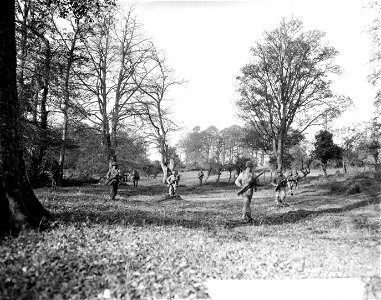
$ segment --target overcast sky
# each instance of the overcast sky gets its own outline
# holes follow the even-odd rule
[[[366,78],[370,71],[368,63],[370,57],[371,39],[365,30],[372,20],[366,1],[341,1],[337,0],[321,1],[249,1],[241,2],[191,1],[169,1],[137,2],[135,11],[148,36],[152,38],[157,48],[163,50],[170,66],[175,70],[178,77],[187,80],[186,84],[171,91],[170,97],[174,99],[173,110],[176,122],[185,129],[173,135],[172,143],[174,144],[184,132],[190,131],[194,126],[201,126],[202,130],[213,124],[220,130],[234,124],[241,124],[237,118],[234,102],[238,96],[236,92],[237,82],[235,78],[244,64],[250,61],[249,49],[260,39],[264,30],[272,30],[278,27],[282,18],[296,18],[302,21],[306,30],[315,29],[325,31],[327,40],[331,46],[335,47],[339,52],[336,62],[344,69],[344,73],[334,81],[334,91],[351,97],[356,106],[342,118],[341,123],[354,123],[369,119],[373,109],[372,104],[375,93]]]

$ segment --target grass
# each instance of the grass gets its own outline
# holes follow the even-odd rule
[[[165,199],[166,187],[160,184],[160,179],[142,179],[138,188],[134,189],[131,185],[121,185],[116,202],[104,201],[108,198],[106,187],[101,185],[59,188],[56,192],[49,189],[36,190],[38,197],[55,216],[56,221],[50,229],[44,232],[26,232],[17,238],[6,238],[0,245],[0,299],[126,299],[209,298],[205,284],[208,279],[290,279],[359,277],[368,282],[373,282],[380,272],[380,184],[367,175],[345,176],[312,177],[302,182],[293,197],[286,197],[289,207],[279,209],[275,207],[273,189],[263,184],[254,195],[252,206],[255,223],[250,225],[241,221],[242,202],[233,184],[227,184],[227,174],[223,174],[221,183],[215,183],[215,178],[211,176],[206,185],[197,186],[196,172],[183,173],[178,191],[182,199]],[[347,192],[355,183],[361,188],[358,193]]]

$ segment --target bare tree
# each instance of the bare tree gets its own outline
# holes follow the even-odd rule
[[[178,128],[171,118],[171,113],[169,108],[167,95],[170,88],[176,85],[180,85],[184,83],[184,81],[175,79],[173,77],[173,70],[166,66],[165,60],[160,53],[155,50],[151,51],[151,60],[150,64],[147,64],[147,76],[144,81],[140,86],[141,97],[140,102],[140,109],[143,122],[148,125],[147,134],[150,142],[156,146],[160,154],[160,162],[163,173],[163,183],[165,183],[167,178],[167,174],[169,170],[173,170],[174,166],[173,159],[169,155],[169,146],[168,141],[170,133],[178,129]]]
[[[141,72],[146,70],[142,66],[145,62],[152,45],[141,33],[140,26],[133,15],[132,8],[126,15],[121,18],[117,18],[117,14],[115,10],[111,9],[105,13],[98,17],[95,24],[91,24],[92,33],[90,37],[86,37],[83,41],[89,61],[88,71],[86,75],[82,80],[85,87],[89,94],[89,99],[86,104],[89,112],[89,120],[99,127],[102,135],[102,141],[105,148],[108,160],[116,160],[117,135],[120,123],[125,120],[136,115],[134,106],[135,96],[141,82],[146,76]]]
[[[52,10],[50,16],[61,45],[62,58],[61,65],[63,80],[62,80],[59,99],[59,108],[63,116],[61,134],[61,142],[59,156],[60,179],[58,183],[59,185],[63,176],[63,170],[65,161],[66,147],[68,135],[70,110],[76,106],[74,102],[74,95],[78,90],[79,83],[74,69],[77,68],[77,73],[85,59],[82,54],[83,48],[81,45],[81,35],[82,39],[86,34],[85,30],[90,18],[90,13],[86,15],[82,14],[78,14],[75,10],[69,11],[64,14],[65,19],[60,19],[60,23],[66,21],[65,26],[59,26],[57,16],[63,13],[59,11],[60,7],[57,7],[58,11]]]
[[[282,174],[284,149],[286,135],[292,124],[297,123],[300,133],[312,125],[320,124],[337,116],[351,103],[350,99],[332,94],[330,87],[331,82],[327,75],[340,73],[339,67],[332,62],[337,54],[335,49],[323,43],[324,33],[318,30],[308,31],[303,31],[302,23],[298,20],[282,21],[280,27],[272,31],[264,33],[264,40],[258,42],[251,50],[254,60],[242,68],[242,75],[238,77],[241,97],[237,103],[243,119],[248,123],[254,126],[265,138],[271,139],[273,153],[277,160],[277,172]]]

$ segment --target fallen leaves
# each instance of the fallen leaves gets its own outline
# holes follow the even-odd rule
[[[350,216],[349,212],[333,215],[319,214],[304,218],[303,211],[274,212],[268,199],[256,200],[253,211],[254,218],[263,220],[255,226],[235,226],[224,229],[224,223],[240,216],[241,204],[236,198],[229,199],[228,190],[224,191],[224,201],[210,201],[214,196],[221,197],[216,190],[208,194],[208,200],[191,200],[193,194],[187,193],[185,201],[155,201],[146,196],[135,196],[136,200],[103,203],[102,193],[84,188],[79,191],[63,191],[46,204],[58,219],[51,230],[40,233],[28,232],[15,239],[5,239],[0,245],[0,299],[29,298],[54,299],[117,299],[208,298],[205,282],[209,279],[273,279],[319,277],[339,275],[347,277],[370,276],[379,272],[379,247],[370,247],[379,232],[375,209],[369,207],[367,214]],[[321,198],[329,204],[330,198]],[[312,210],[310,202],[306,209]]]

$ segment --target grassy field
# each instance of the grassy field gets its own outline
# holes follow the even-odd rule
[[[236,195],[237,189],[232,183],[227,183],[228,174],[223,173],[220,184],[215,182],[216,177],[212,175],[204,186],[197,186],[196,172],[183,173],[178,191],[182,199],[166,199],[166,188],[158,179],[142,178],[137,189],[125,184],[121,185],[116,201],[105,201],[108,197],[106,187],[101,185],[36,190],[39,199],[53,214],[56,220],[49,230],[42,232],[27,232],[17,238],[6,239],[0,243],[0,299],[130,299],[209,298],[205,282],[211,279],[268,279],[342,278],[357,277],[368,283],[379,280],[380,268],[380,183],[369,174],[353,175],[349,177],[338,175],[308,177],[302,181],[294,196],[287,197],[288,207],[278,209],[275,205],[273,189],[262,181],[262,185],[255,194],[252,205],[254,224],[246,224],[241,221],[242,200]],[[377,297],[377,285],[369,284],[372,297]]]

